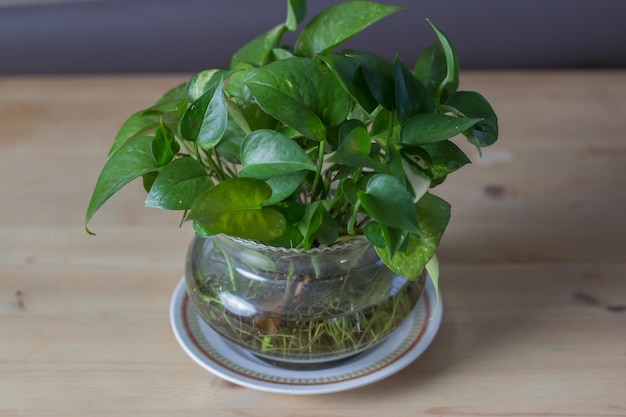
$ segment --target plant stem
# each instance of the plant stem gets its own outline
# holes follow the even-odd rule
[[[325,146],[325,140],[320,142],[318,149],[318,157],[316,171],[314,181],[312,185],[311,191],[310,202],[315,201],[317,190],[318,185],[321,178],[321,173],[323,165],[324,160]]]
[[[206,153],[206,157],[202,158],[200,154],[199,147],[195,146],[198,153],[198,157],[205,161],[207,165],[219,180],[222,181],[226,179],[226,176],[220,168],[216,163],[213,158],[213,150]]]
[[[213,149],[212,152],[215,157],[217,166],[221,174],[225,177],[224,170],[221,159],[217,150],[218,149]]]
[[[356,203],[353,210],[352,215],[349,222],[347,232],[348,230],[348,234],[353,235],[355,234],[355,227],[356,221],[361,204],[360,200],[356,202]]]
[[[394,120],[394,113],[392,110],[389,114],[387,137],[387,138],[385,150],[385,155],[383,160],[385,165],[389,160],[389,154],[390,156],[389,148],[390,150],[392,144],[391,143],[393,134]]]

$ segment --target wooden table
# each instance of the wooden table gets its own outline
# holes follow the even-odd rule
[[[440,194],[453,203],[453,219],[440,251],[445,309],[441,331],[427,352],[404,370],[381,382],[344,393],[302,397],[257,392],[224,382],[196,365],[179,347],[170,328],[167,308],[174,288],[182,274],[185,253],[193,231],[178,228],[179,214],[143,208],[140,183],[114,198],[93,220],[94,237],[84,234],[82,221],[90,193],[117,127],[132,111],[150,105],[162,91],[185,79],[185,75],[48,78],[1,78],[0,86],[0,416],[360,416],[626,416],[626,104],[626,72],[608,72],[468,73],[462,80],[462,88],[480,91],[490,100],[500,115],[501,141],[441,187]]]

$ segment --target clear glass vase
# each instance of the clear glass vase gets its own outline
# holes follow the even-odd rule
[[[354,239],[328,247],[305,250],[273,247],[223,235],[207,238],[194,238],[189,250],[186,268],[187,293],[199,314],[212,328],[229,341],[263,358],[279,363],[316,363],[341,359],[369,348],[381,341],[398,327],[410,313],[423,291],[425,276],[413,282],[397,276],[382,263],[372,245],[365,239]]]

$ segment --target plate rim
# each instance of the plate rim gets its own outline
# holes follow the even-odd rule
[[[217,376],[232,383],[249,388],[269,392],[291,394],[320,394],[338,392],[365,386],[391,376],[407,366],[422,355],[435,338],[441,324],[443,307],[440,296],[433,313],[433,298],[438,296],[432,283],[428,279],[423,293],[410,318],[378,345],[359,355],[364,355],[363,361],[366,365],[368,356],[372,356],[375,360],[377,355],[368,355],[387,344],[386,349],[393,348],[388,354],[374,361],[360,373],[339,379],[321,376],[325,372],[341,370],[342,365],[322,371],[285,370],[263,362],[264,370],[274,370],[274,375],[255,371],[240,364],[237,366],[251,372],[245,373],[236,369],[208,352],[196,338],[201,337],[213,350],[225,359],[234,363],[230,355],[235,355],[245,363],[255,359],[261,365],[261,361],[241,348],[230,344],[207,325],[191,305],[186,290],[185,278],[183,276],[174,289],[170,304],[170,321],[175,337],[183,349],[197,364]],[[415,332],[418,307],[423,302],[423,320],[417,336],[410,335]],[[198,327],[206,327],[195,332],[189,322],[188,311],[192,311]],[[409,346],[398,353],[394,352],[411,337]],[[290,376],[285,379],[297,379],[303,382],[283,382],[281,374]],[[394,357],[379,366],[374,365],[395,353]],[[402,331],[407,332],[396,344],[394,336],[398,337]],[[205,332],[210,333],[215,342],[206,336]],[[230,350],[225,357],[223,350]],[[253,376],[254,372],[265,377]]]

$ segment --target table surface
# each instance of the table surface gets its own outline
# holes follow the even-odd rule
[[[470,149],[474,162],[439,188],[439,194],[453,204],[453,219],[439,251],[445,312],[439,334],[426,353],[400,372],[380,382],[346,392],[313,396],[294,396],[259,392],[227,383],[199,367],[181,350],[170,328],[168,311],[171,294],[182,274],[185,253],[192,234],[191,227],[178,228],[180,214],[144,208],[141,184],[132,184],[99,212],[91,225],[97,236],[85,235],[82,224],[90,193],[116,130],[128,114],[152,104],[161,92],[185,80],[187,75],[147,76],[0,78],[0,416],[167,416],[171,415],[274,416],[626,416],[626,192],[626,71],[608,72],[478,72],[463,74],[461,89],[480,91],[490,100],[500,117],[501,140],[480,157]]]

